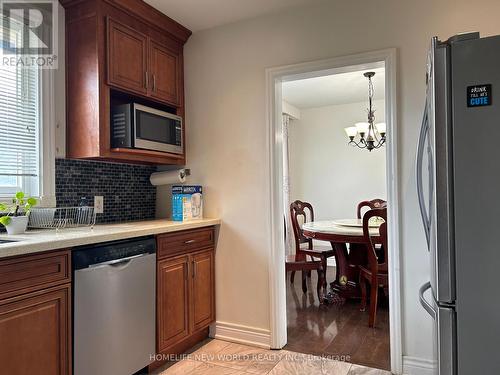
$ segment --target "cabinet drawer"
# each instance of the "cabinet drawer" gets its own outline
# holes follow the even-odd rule
[[[160,235],[157,238],[158,243],[157,254],[159,259],[170,255],[185,252],[193,251],[213,246],[214,242],[214,227],[209,227],[207,228],[203,228],[179,232]]]
[[[70,250],[64,250],[50,253],[14,258],[15,259],[0,260],[0,299],[14,296],[32,291],[37,289],[44,288],[66,282],[70,282],[71,277],[70,254]]]

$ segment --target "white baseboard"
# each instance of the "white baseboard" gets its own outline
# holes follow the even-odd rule
[[[437,366],[436,362],[432,360],[406,356],[403,356],[403,375],[435,375]]]
[[[271,338],[270,337],[270,331],[268,330],[231,323],[218,321],[210,327],[210,337],[222,340],[268,349],[270,349]]]

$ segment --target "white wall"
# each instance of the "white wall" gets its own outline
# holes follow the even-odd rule
[[[356,208],[359,201],[377,198],[386,199],[385,160],[385,147],[371,152],[347,145],[348,139],[343,129],[357,122],[361,122],[366,114],[367,102],[328,106],[301,110],[301,120],[291,120],[289,127],[289,160],[290,192],[291,202],[297,199],[309,202],[314,206],[315,220],[325,220],[335,218],[351,218],[356,216]],[[373,105],[376,112],[376,122],[384,122],[385,100],[376,100]]]
[[[418,287],[429,279],[429,262],[417,206],[414,173],[414,156],[424,100],[426,52],[432,35],[438,35],[444,38],[463,30],[479,30],[483,36],[500,34],[500,2],[496,0],[473,2],[462,0],[437,0],[403,1],[399,0],[349,1],[332,0],[302,8],[295,8],[283,13],[270,15],[195,33],[186,44],[185,55],[188,165],[192,168],[193,180],[205,186],[205,208],[208,216],[220,216],[223,220],[216,257],[217,277],[217,320],[269,330],[269,313],[268,259],[270,238],[267,182],[269,178],[267,154],[265,68],[393,47],[398,48],[398,97],[400,213],[401,220],[403,347],[405,355],[418,358],[432,358],[431,320],[418,303]]]

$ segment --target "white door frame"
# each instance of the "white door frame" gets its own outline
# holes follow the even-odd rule
[[[378,63],[385,67],[385,105],[387,129],[386,160],[387,198],[388,202],[389,280],[391,291],[389,295],[391,369],[394,374],[402,374],[401,280],[400,271],[399,202],[397,147],[398,143],[396,79],[397,58],[396,48],[382,50],[347,56],[266,69],[266,87],[268,142],[268,160],[270,173],[268,188],[269,192],[270,222],[271,237],[269,263],[270,303],[270,324],[271,348],[282,348],[287,342],[284,233],[283,222],[282,139],[282,100],[281,83],[286,80],[318,76],[352,70],[353,65],[357,69],[372,68]]]

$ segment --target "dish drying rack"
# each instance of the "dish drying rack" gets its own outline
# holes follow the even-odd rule
[[[76,207],[39,208],[32,208],[29,217],[29,227],[35,229],[58,229],[82,227],[94,227],[96,220],[96,212],[92,206],[80,206]]]

